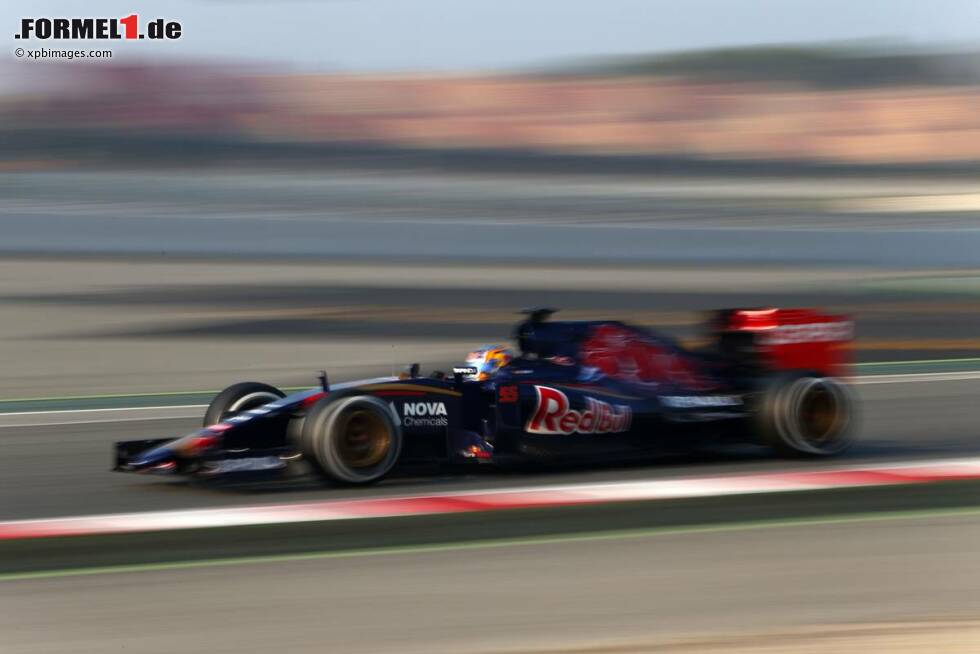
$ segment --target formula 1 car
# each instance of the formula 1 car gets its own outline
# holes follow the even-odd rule
[[[284,472],[307,466],[327,481],[352,485],[376,482],[397,467],[415,462],[474,464],[628,460],[709,438],[760,443],[787,455],[826,456],[841,453],[854,439],[854,399],[842,379],[848,375],[852,323],[846,318],[803,309],[733,309],[716,312],[708,322],[710,343],[704,350],[685,349],[666,335],[615,321],[551,321],[551,309],[535,309],[514,328],[519,352],[488,379],[477,377],[475,368],[454,368],[452,373],[420,377],[418,364],[400,376],[331,385],[323,372],[318,387],[288,395],[273,386],[252,382],[235,383],[216,396],[205,413],[203,428],[181,438],[119,442],[115,447],[115,470],[213,477],[242,472]]]

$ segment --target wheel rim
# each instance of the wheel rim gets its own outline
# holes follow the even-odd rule
[[[801,400],[799,412],[801,431],[804,437],[809,441],[816,443],[821,443],[827,440],[833,433],[840,420],[840,413],[836,396],[823,386],[819,385],[812,388]]]
[[[848,444],[847,429],[850,418],[847,399],[842,388],[836,384],[820,379],[803,379],[794,391],[791,404],[790,436],[801,450],[816,453],[830,453],[840,450]]]
[[[390,449],[392,437],[387,422],[373,410],[356,409],[344,415],[338,427],[337,453],[344,464],[351,468],[366,468],[374,466],[384,460]]]

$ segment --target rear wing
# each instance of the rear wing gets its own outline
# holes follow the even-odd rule
[[[771,370],[800,370],[815,371],[828,376],[844,377],[849,375],[852,358],[850,345],[854,337],[854,323],[848,316],[827,314],[811,309],[791,309],[767,308],[763,309],[728,309],[717,312],[712,322],[719,349],[724,355]]]

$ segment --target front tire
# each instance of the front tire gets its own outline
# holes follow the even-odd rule
[[[233,416],[285,397],[284,393],[277,388],[266,384],[255,382],[241,382],[228,387],[219,393],[212,401],[205,414],[203,423],[205,427],[221,422]]]
[[[761,393],[756,415],[756,430],[762,440],[782,455],[811,457],[832,456],[842,453],[853,444],[855,436],[856,411],[853,397],[849,389],[837,380],[814,373],[800,373],[778,375],[768,381]]]
[[[402,445],[402,431],[389,405],[377,398],[369,396],[355,396],[341,399],[325,398],[313,405],[303,421],[300,448],[305,457],[322,476],[332,482],[350,485],[360,485],[374,483],[389,473],[398,460]]]

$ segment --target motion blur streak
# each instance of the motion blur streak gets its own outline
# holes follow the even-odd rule
[[[980,66],[980,16],[975,2],[707,0],[675,2],[369,0],[335,3],[207,3],[179,0],[139,11],[180,21],[185,33],[176,42],[110,44],[112,59],[45,62],[9,57],[0,67],[0,521],[115,513],[220,508],[538,486],[813,471],[818,465],[749,445],[675,453],[631,465],[534,470],[409,470],[368,488],[327,488],[310,478],[219,486],[109,473],[110,445],[198,430],[209,390],[248,379],[287,388],[312,387],[321,368],[335,381],[395,374],[408,364],[445,372],[481,344],[506,342],[518,308],[552,306],[569,319],[618,319],[656,327],[693,349],[709,343],[705,311],[725,307],[815,307],[854,318],[861,412],[858,444],[835,465],[903,464],[980,456]],[[265,525],[120,535],[147,547],[122,547],[108,535],[4,543],[4,570],[86,574],[0,580],[0,652],[210,652],[585,653],[683,652],[888,653],[980,651],[980,523],[975,480],[908,486],[746,496],[687,498],[627,510],[613,502],[579,507],[351,521],[324,535]],[[15,25],[38,12],[26,2],[0,7],[13,54]],[[404,543],[430,548],[368,557],[350,552]],[[63,0],[50,0],[44,10],[54,16],[78,13]],[[882,512],[888,518],[835,520],[848,514]],[[103,2],[88,15],[122,16]],[[484,547],[487,538],[512,539],[506,547]],[[583,534],[533,543],[542,534]],[[103,575],[111,564],[143,566]],[[453,534],[469,518],[473,535]],[[258,560],[275,551],[292,559]]]

